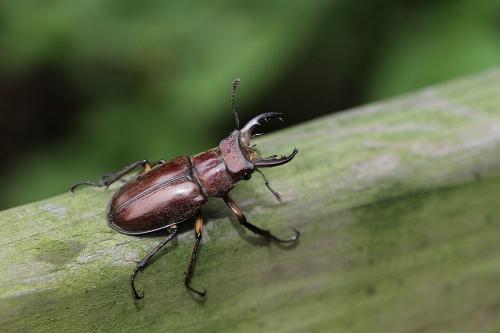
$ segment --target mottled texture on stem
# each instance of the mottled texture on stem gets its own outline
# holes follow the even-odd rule
[[[203,304],[194,300],[185,292],[182,274],[191,251],[193,230],[180,231],[179,241],[167,245],[152,263],[147,273],[138,276],[138,284],[149,293],[146,299],[134,302],[129,285],[129,275],[136,263],[163,237],[136,237],[120,234],[107,227],[105,211],[113,190],[86,188],[73,195],[65,194],[0,213],[0,326],[4,332],[198,332],[433,332],[500,332],[500,214],[500,69],[316,120],[265,137],[257,143],[266,152],[286,152],[292,144],[300,149],[300,154],[285,167],[266,171],[274,188],[282,194],[283,203],[277,202],[258,179],[240,185],[232,193],[250,222],[283,237],[289,236],[292,228],[300,230],[302,236],[298,245],[290,250],[262,241],[240,226],[221,200],[212,201],[204,212],[206,220],[194,284],[208,288],[211,292]]]

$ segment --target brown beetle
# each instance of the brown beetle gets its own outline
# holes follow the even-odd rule
[[[240,82],[238,78],[232,84],[232,108],[236,123],[236,129],[216,147],[192,157],[180,156],[168,161],[159,161],[151,163],[146,160],[135,162],[117,173],[104,175],[99,183],[87,181],[72,186],[71,192],[80,185],[89,185],[106,188],[138,167],[142,167],[142,173],[126,182],[112,197],[107,214],[107,219],[110,226],[118,232],[130,235],[141,235],[165,229],[169,234],[143,259],[138,263],[131,276],[131,288],[136,299],[143,298],[135,289],[135,278],[139,270],[143,270],[152,257],[177,235],[177,225],[196,215],[195,222],[195,243],[185,275],[185,287],[204,298],[206,291],[199,291],[189,286],[202,235],[203,219],[200,208],[207,202],[209,197],[221,197],[236,216],[241,224],[254,233],[279,243],[293,243],[299,239],[300,233],[294,229],[295,235],[289,239],[280,239],[269,232],[248,222],[241,210],[227,193],[233,189],[238,181],[250,179],[253,171],[258,171],[264,178],[265,184],[272,193],[280,200],[279,194],[270,188],[269,184],[259,168],[274,167],[287,163],[292,160],[297,153],[296,147],[289,156],[261,158],[250,144],[250,140],[257,135],[253,133],[256,127],[271,119],[283,120],[280,113],[266,113],[253,118],[240,131],[238,117],[235,104],[235,94]]]

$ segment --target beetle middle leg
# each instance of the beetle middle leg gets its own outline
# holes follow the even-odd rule
[[[124,168],[118,172],[114,174],[108,174],[104,175],[98,183],[91,181],[85,181],[74,185],[70,188],[70,192],[74,192],[76,188],[82,185],[86,185],[98,187],[108,187],[115,182],[131,172],[135,169],[140,166],[142,168],[141,173],[147,172],[151,170],[153,166],[166,162],[162,160],[151,162],[147,160],[140,160],[129,165]]]
[[[204,223],[203,217],[200,210],[197,214],[195,222],[195,242],[187,269],[185,273],[185,284],[186,288],[202,297],[206,296],[206,290],[199,291],[191,287],[190,282],[193,274],[194,266],[196,261],[199,248],[202,236],[203,223]]]
[[[131,285],[134,296],[136,299],[140,299],[145,296],[138,293],[135,287],[135,279],[137,274],[139,270],[143,270],[147,265],[153,256],[157,253],[172,239],[177,235],[177,227],[178,226],[174,225],[168,229],[169,233],[165,239],[164,239],[140,261],[136,267],[131,275]]]
[[[288,239],[281,239],[274,235],[269,231],[258,227],[248,222],[243,212],[230,197],[226,194],[223,198],[227,205],[233,212],[238,219],[239,223],[254,233],[274,241],[278,243],[293,243],[297,241],[300,236],[300,232],[294,228],[294,236]]]

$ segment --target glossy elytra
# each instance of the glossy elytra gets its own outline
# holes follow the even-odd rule
[[[141,235],[164,229],[167,236],[138,263],[131,276],[131,286],[135,298],[142,298],[135,288],[135,278],[139,270],[144,269],[153,256],[164,247],[166,243],[177,235],[177,225],[186,221],[195,216],[195,242],[185,275],[185,287],[204,298],[207,290],[199,291],[191,287],[190,282],[202,235],[202,230],[204,222],[201,211],[202,206],[206,203],[209,197],[221,197],[237,218],[239,223],[254,233],[279,243],[292,243],[297,241],[300,235],[294,228],[294,236],[289,239],[278,238],[269,231],[260,228],[248,222],[240,209],[228,194],[240,180],[248,180],[254,171],[261,173],[260,168],[274,167],[290,162],[299,151],[295,148],[290,155],[278,157],[274,155],[266,158],[261,158],[250,142],[257,134],[253,133],[257,126],[272,119],[282,120],[282,114],[273,112],[261,114],[248,122],[243,128],[239,129],[239,122],[235,104],[235,94],[240,82],[238,78],[232,84],[232,109],[235,117],[236,129],[226,138],[222,140],[219,146],[191,157],[187,156],[180,156],[168,161],[151,162],[144,160],[133,163],[116,173],[103,176],[100,182],[85,181],[72,186],[71,191],[82,184],[106,188],[118,180],[140,167],[140,174],[128,181],[113,195],[107,213],[107,219],[110,226],[118,232],[130,235]],[[265,186],[280,200],[279,194],[271,189],[266,178],[264,176]]]

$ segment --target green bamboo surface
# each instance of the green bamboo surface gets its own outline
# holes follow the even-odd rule
[[[221,200],[212,200],[203,211],[208,220],[192,285],[209,291],[205,302],[197,302],[183,287],[183,275],[193,243],[193,231],[190,227],[160,253],[150,267],[139,274],[137,283],[146,298],[135,302],[129,288],[129,276],[136,262],[162,238],[161,234],[148,237],[132,237],[113,232],[105,222],[105,208],[114,190],[84,188],[74,195],[64,194],[0,213],[0,328],[5,332],[316,332],[500,332],[500,135],[500,69],[494,70],[426,89],[406,96],[361,107],[268,135],[255,141],[264,153],[287,153],[296,145],[300,151],[293,163],[266,171],[272,186],[282,194],[284,203],[276,202],[257,173],[249,182],[241,182],[232,195],[253,223],[284,236],[291,234],[291,227],[301,230],[302,238],[296,247],[288,249],[260,241],[241,227]]]

